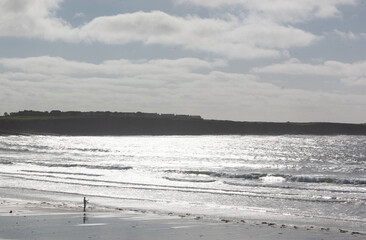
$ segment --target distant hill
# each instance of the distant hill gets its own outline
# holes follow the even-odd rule
[[[26,111],[20,111],[22,112],[12,113],[7,116],[0,117],[0,135],[23,135],[34,134],[57,135],[88,136],[93,136],[112,135],[116,136],[129,135],[282,135],[286,134],[333,135],[366,135],[366,124],[325,123],[298,123],[286,122],[282,123],[266,122],[244,122],[213,120],[205,120],[198,116],[167,114],[145,113],[91,112],[68,112],[54,111],[48,112]]]

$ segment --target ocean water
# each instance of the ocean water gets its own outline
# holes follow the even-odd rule
[[[162,136],[80,137],[58,136],[0,136],[0,195],[5,196],[16,196],[28,199],[47,200],[67,204],[80,204],[82,197],[86,195],[91,205],[102,207],[153,210],[159,212],[185,213],[210,217],[231,218],[257,221],[266,220],[281,223],[295,223],[347,228],[361,231],[366,229],[366,136],[288,136]]]

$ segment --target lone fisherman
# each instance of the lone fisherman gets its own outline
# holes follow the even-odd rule
[[[88,201],[87,200],[85,196],[83,200],[84,206],[83,211],[86,212],[86,206]]]

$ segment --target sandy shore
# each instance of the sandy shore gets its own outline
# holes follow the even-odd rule
[[[81,207],[71,207],[64,205],[55,205],[45,202],[35,202],[23,201],[18,199],[0,198],[0,239],[115,239],[144,240],[173,239],[177,240],[186,239],[201,239],[205,240],[224,239],[240,240],[251,239],[261,240],[270,239],[300,239],[313,240],[325,239],[340,240],[349,239],[366,240],[366,235],[343,231],[339,229],[328,229],[311,226],[301,226],[279,225],[268,222],[229,221],[224,219],[211,219],[201,216],[162,214],[123,210],[88,209],[84,215]]]

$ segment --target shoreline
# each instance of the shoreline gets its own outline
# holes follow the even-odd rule
[[[6,137],[1,144],[0,200],[0,239],[27,239],[35,233],[33,239],[79,239],[84,236],[96,239],[116,239],[115,235],[128,236],[120,239],[172,239],[172,235],[177,239],[310,239],[349,239],[366,240],[366,221],[364,209],[365,179],[362,174],[363,166],[359,161],[364,155],[364,137],[269,137],[183,137],[79,138],[67,137],[43,137]],[[83,198],[88,198],[87,213],[83,213]],[[68,238],[63,238],[62,231],[69,234]],[[344,156],[351,156],[345,163]]]
[[[366,239],[365,233],[353,232],[346,230],[331,228],[320,228],[315,226],[281,225],[263,220],[258,222],[241,220],[234,220],[222,218],[215,219],[202,216],[186,215],[170,213],[165,214],[152,211],[100,208],[93,206],[87,207],[87,211],[83,213],[82,203],[78,206],[42,201],[31,201],[0,196],[0,239],[128,239],[173,239],[181,240],[186,239],[233,239],[254,239],[258,240],[273,239],[280,239],[287,240],[292,239],[309,240],[313,239],[336,240],[351,239],[362,240]]]

